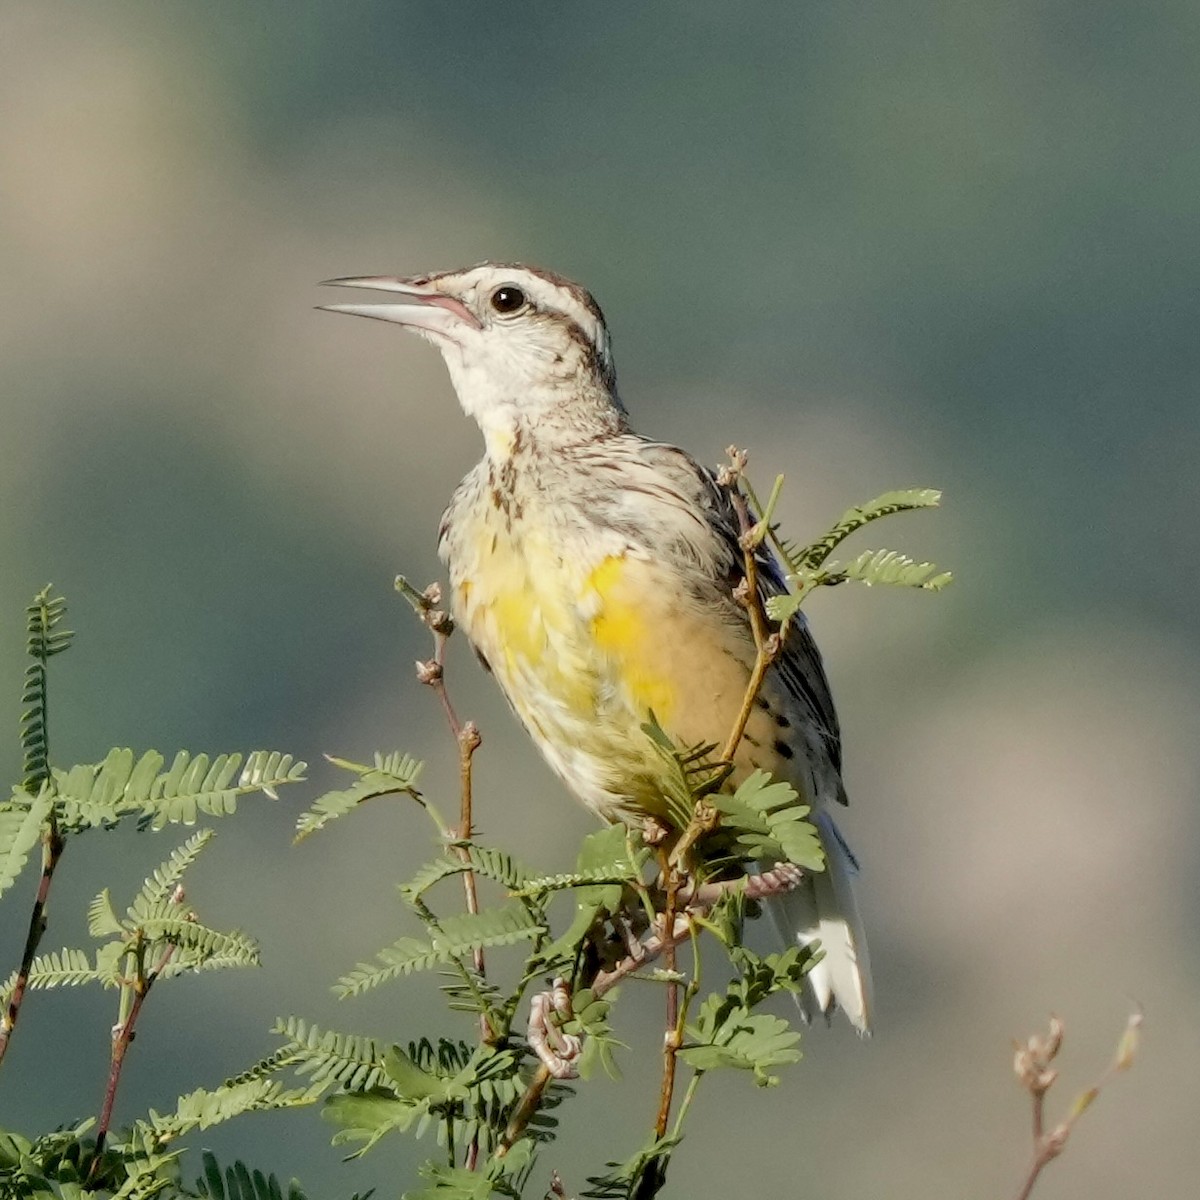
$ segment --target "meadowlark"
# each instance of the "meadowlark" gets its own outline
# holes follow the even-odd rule
[[[458,486],[441,522],[438,550],[449,572],[453,613],[548,763],[572,792],[603,820],[635,822],[663,815],[662,762],[642,730],[649,714],[683,744],[723,743],[740,709],[756,653],[748,613],[734,592],[745,571],[737,518],[727,491],[683,450],[634,434],[618,393],[609,336],[601,310],[585,289],[551,272],[519,265],[484,264],[467,269],[408,278],[368,277],[331,280],[331,284],[393,293],[390,303],[328,305],[333,310],[395,322],[441,349],[461,405],[483,430],[485,456]],[[844,801],[839,725],[819,652],[806,624],[798,622],[771,668],[735,758],[734,783],[756,767],[791,782],[811,806],[827,859],[825,872],[809,875],[799,889],[770,901],[777,923],[804,946],[819,940],[825,954],[808,976],[807,1009],[827,1014],[839,1006],[862,1034],[870,1030],[870,968],[853,886],[858,864],[830,815]],[[764,555],[759,584],[769,594],[785,587],[779,566]]]

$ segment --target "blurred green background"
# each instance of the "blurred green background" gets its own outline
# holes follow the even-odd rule
[[[1147,1041],[1136,1071],[1101,1099],[1039,1196],[1187,1194],[1197,1175],[1198,658],[1197,381],[1200,304],[1200,11],[1193,2],[901,0],[869,4],[273,2],[0,3],[0,674],[15,731],[26,599],[49,578],[70,597],[78,647],[55,670],[51,735],[58,762],[99,759],[109,746],[286,749],[313,762],[314,785],[247,807],[196,870],[189,895],[207,921],[245,924],[263,939],[265,970],[186,981],[155,994],[133,1052],[117,1116],[169,1106],[180,1087],[215,1083],[269,1049],[272,1018],[292,1011],[340,1028],[403,1038],[436,1022],[432,987],[414,983],[338,1005],[326,983],[405,929],[393,887],[428,848],[415,812],[380,806],[295,849],[288,842],[297,806],[337,778],[319,757],[401,747],[428,756],[431,794],[453,793],[453,750],[410,665],[426,645],[390,587],[395,571],[432,580],[439,510],[480,448],[432,350],[386,326],[314,313],[318,279],[522,258],[589,285],[609,315],[625,399],[639,427],[715,462],[731,440],[750,447],[759,479],[788,473],[783,519],[797,536],[821,531],[844,507],[895,485],[943,486],[946,508],[887,527],[883,539],[955,568],[959,582],[941,597],[837,591],[813,602],[846,731],[851,838],[860,854],[878,985],[878,1036],[865,1046],[842,1028],[811,1033],[805,1062],[771,1093],[725,1079],[698,1105],[693,1138],[672,1169],[673,1194],[950,1197],[1012,1194],[1027,1156],[1028,1111],[1010,1073],[1011,1042],[1059,1011],[1069,1026],[1063,1096],[1105,1062],[1132,1002],[1147,1008]],[[484,726],[478,781],[482,830],[554,869],[591,825],[542,766],[461,643],[451,663],[458,705]],[[35,995],[6,1065],[0,1121],[30,1129],[96,1112],[103,1087],[112,996]],[[371,1185],[397,1195],[419,1154],[398,1141],[343,1169],[316,1114],[251,1118],[206,1142],[334,1196]],[[578,1189],[585,1173],[634,1149],[653,1115],[644,1073],[658,1036],[650,1020],[632,1024],[628,1084],[588,1084],[546,1164]],[[109,834],[70,848],[54,898],[47,948],[82,941],[86,901],[106,882],[130,889],[176,842]],[[17,959],[29,878],[0,923],[0,953]],[[13,736],[0,754],[8,778],[20,769]]]

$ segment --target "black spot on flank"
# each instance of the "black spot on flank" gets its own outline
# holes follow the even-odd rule
[[[751,746],[757,748],[761,745],[760,741],[747,734],[743,734],[744,741]]]
[[[755,702],[757,706],[766,711],[768,711],[770,707],[769,701],[763,696],[757,697]]]
[[[778,714],[775,719],[777,725],[781,728],[786,729],[791,727],[791,724],[788,718],[782,714]]]
[[[782,740],[776,740],[774,747],[775,751],[783,758],[789,760],[793,758],[795,752],[792,746]]]

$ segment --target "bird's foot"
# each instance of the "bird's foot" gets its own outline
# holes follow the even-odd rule
[[[560,1026],[573,1018],[570,993],[564,979],[556,977],[550,990],[532,996],[527,1032],[529,1046],[554,1079],[562,1080],[576,1078],[578,1074],[577,1063],[582,1053],[582,1040],[579,1036],[564,1033]]]

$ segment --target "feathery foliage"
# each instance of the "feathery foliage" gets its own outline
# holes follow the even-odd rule
[[[566,1080],[619,1074],[623,996],[671,996],[662,1102],[654,1130],[633,1155],[591,1178],[583,1195],[603,1200],[648,1200],[661,1190],[699,1082],[718,1071],[743,1071],[765,1087],[800,1056],[801,1033],[786,1016],[760,1011],[771,996],[802,990],[818,946],[758,955],[743,946],[743,919],[759,909],[748,901],[825,866],[807,802],[790,783],[756,770],[738,781],[713,745],[682,745],[650,713],[644,730],[660,764],[661,822],[600,828],[583,840],[572,869],[533,867],[471,833],[471,725],[459,725],[444,691],[442,649],[453,628],[436,585],[421,592],[400,579],[398,588],[434,637],[435,653],[422,678],[440,689],[454,735],[463,792],[458,825],[448,823],[417,786],[423,764],[401,751],[375,755],[370,765],[330,757],[352,780],[317,797],[296,821],[296,842],[374,799],[401,794],[430,819],[434,853],[399,890],[411,929],[337,980],[334,991],[345,999],[420,971],[438,971],[447,1007],[470,1035],[389,1040],[326,1029],[294,1015],[275,1022],[276,1050],[214,1087],[193,1087],[164,1113],[151,1109],[122,1132],[110,1129],[115,1093],[140,1011],[154,987],[178,975],[258,963],[258,946],[248,934],[206,926],[188,902],[183,880],[214,834],[197,828],[154,869],[123,909],[104,887],[87,906],[87,930],[95,946],[36,953],[45,924],[45,894],[65,840],[128,821],[147,833],[234,813],[240,797],[302,780],[306,765],[279,751],[209,755],[113,749],[101,762],[56,768],[48,752],[46,663],[69,645],[64,601],[43,588],[26,613],[30,657],[21,722],[22,782],[0,806],[0,894],[12,885],[40,841],[43,872],[25,958],[0,992],[11,1015],[26,992],[93,984],[118,992],[108,1087],[99,1118],[37,1139],[0,1131],[0,1195],[43,1200],[197,1200],[307,1200],[300,1188],[238,1162],[224,1168],[208,1153],[196,1184],[182,1184],[180,1139],[252,1113],[277,1112],[320,1102],[340,1144],[359,1157],[392,1133],[427,1138],[436,1145],[411,1200],[470,1200],[528,1195],[539,1152],[556,1137],[559,1107],[574,1094]],[[851,581],[938,590],[950,575],[892,550],[867,550],[842,565],[829,558],[846,538],[881,517],[938,504],[932,490],[893,491],[848,512],[822,537],[801,547],[780,539],[771,523],[782,479],[763,506],[748,492],[759,523],[743,537],[751,577],[754,555],[769,536],[781,556],[789,590],[758,609],[785,643],[790,623],[813,588]],[[759,862],[794,864],[760,876],[749,893],[746,880]],[[718,989],[703,984],[706,960],[721,958]],[[725,487],[742,488],[739,459]],[[687,1086],[675,1104],[675,1065]],[[0,1031],[0,1058],[12,1021]]]
[[[510,903],[502,908],[452,916],[437,923],[436,929],[429,939],[402,938],[376,954],[376,963],[363,963],[339,980],[335,990],[339,996],[354,995],[405,974],[447,964],[471,954],[475,950],[493,948],[535,938],[544,932],[527,907],[518,903]]]
[[[807,819],[810,809],[802,803],[795,788],[787,782],[774,780],[766,771],[757,770],[745,779],[733,793],[720,793],[712,796],[712,803],[722,815],[722,826],[730,832],[741,856],[768,862],[787,861],[814,871],[824,870],[824,855],[815,829]]]
[[[242,1161],[231,1164],[222,1172],[219,1162],[209,1150],[202,1154],[203,1173],[196,1185],[198,1195],[208,1200],[308,1200],[296,1180],[291,1181],[285,1192],[274,1175],[265,1176],[260,1170],[251,1171]]]
[[[33,850],[42,839],[53,810],[52,795],[44,790],[34,797],[21,789],[14,789],[13,800],[0,803],[0,896],[18,879]]]
[[[27,972],[27,987],[37,990],[76,986],[95,982],[110,988],[129,985],[128,964],[135,957],[140,964],[162,961],[154,974],[161,979],[198,971],[259,965],[259,952],[255,941],[239,931],[221,932],[202,925],[191,910],[184,907],[180,882],[184,873],[213,836],[209,829],[194,834],[151,873],[121,919],[116,913],[107,888],[97,895],[88,907],[88,933],[102,943],[91,956],[86,950],[71,947],[33,957]],[[0,1006],[8,1003],[17,981],[15,971],[0,988]],[[170,956],[163,959],[169,946]]]
[[[28,792],[37,793],[48,780],[49,768],[47,664],[50,658],[62,653],[69,647],[74,636],[73,632],[58,629],[67,611],[64,597],[53,595],[52,585],[47,584],[35,597],[26,610],[27,654],[33,660],[26,669],[20,723],[20,738],[23,755],[23,774],[22,787]]]
[[[393,752],[386,755],[376,753],[372,767],[329,756],[329,762],[355,773],[358,777],[349,788],[325,792],[310,808],[298,818],[295,841],[300,841],[321,829],[334,820],[352,811],[366,801],[387,795],[405,794],[422,804],[422,798],[415,785],[423,766],[420,762],[400,752]]]
[[[245,756],[238,753],[210,756],[179,751],[166,771],[162,770],[165,760],[157,751],[148,751],[137,759],[130,749],[114,748],[100,764],[82,764],[54,774],[64,830],[74,833],[91,827],[111,828],[127,817],[136,817],[140,826],[157,830],[169,824],[194,825],[199,816],[226,816],[236,811],[238,797],[258,791],[273,797],[278,786],[303,780],[306,764],[276,751],[255,751]]]
[[[288,1067],[320,1088],[337,1085],[351,1091],[370,1091],[384,1081],[383,1060],[387,1048],[375,1039],[324,1030],[295,1017],[277,1020],[271,1032],[286,1039],[276,1053],[236,1079],[272,1074]]]
[[[867,503],[847,510],[829,531],[813,542],[801,547],[785,540],[776,542],[790,573],[799,574],[806,569],[812,570],[821,566],[837,546],[849,536],[880,518],[902,512],[937,507],[941,500],[941,492],[935,489],[904,489],[886,492]]]
[[[950,571],[939,572],[933,563],[916,561],[901,553],[889,550],[868,550],[846,564],[827,561],[835,548],[851,535],[874,521],[897,513],[935,507],[940,503],[941,493],[933,489],[910,489],[885,493],[867,504],[848,510],[824,536],[803,547],[777,537],[772,527],[769,532],[784,564],[788,590],[783,594],[767,596],[764,609],[771,620],[782,627],[795,617],[810,593],[817,588],[853,581],[869,585],[890,585],[938,591],[953,580]]]

